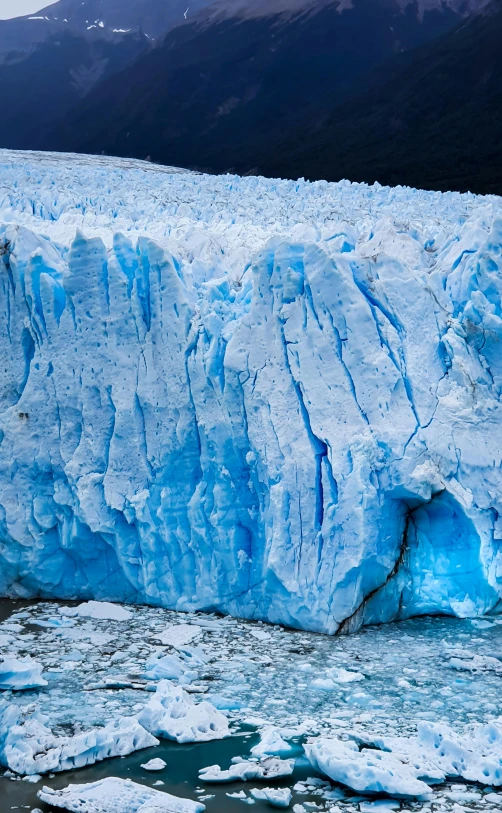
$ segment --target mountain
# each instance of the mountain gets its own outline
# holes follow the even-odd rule
[[[136,0],[58,0],[35,14],[0,21],[0,60],[11,60],[21,58],[28,53],[37,45],[56,33],[69,32],[75,35],[88,37],[94,34],[116,40],[122,33],[143,32],[151,41],[161,37],[169,30],[185,21],[185,12],[188,18],[201,8],[208,4],[209,0]]]
[[[377,68],[453,29],[472,12],[475,6],[453,0],[449,3],[408,3],[395,0],[276,0],[266,3],[262,0],[220,0],[168,34],[163,41],[117,75],[99,83],[45,143],[48,148],[131,156],[217,172],[231,169],[241,173],[260,171],[274,172],[275,160],[285,175],[292,176],[288,164],[289,152],[298,151],[297,134],[303,134],[307,124],[319,124],[359,90],[359,85]],[[278,155],[287,134],[287,153]],[[478,12],[485,3],[477,3]]]
[[[144,34],[139,33],[123,34],[114,42],[108,38],[78,36],[69,30],[52,34],[29,53],[21,61],[7,62],[0,66],[0,79],[3,103],[2,128],[0,135],[0,146],[21,149],[36,149],[40,147],[58,121],[77,104],[97,81],[112,74],[131,62],[150,45]]]
[[[335,180],[345,177],[355,180],[388,184],[403,184],[441,190],[449,189],[502,194],[502,48],[502,4],[493,4],[489,12],[473,18],[436,42],[396,59],[359,86],[359,91],[351,101],[335,107],[330,116],[315,127],[305,127],[284,139],[277,153],[261,156],[260,168],[267,174],[283,174]]]
[[[169,31],[206,5],[208,0],[102,0],[60,0],[37,13],[0,22],[0,81],[4,106],[0,147],[36,149],[47,143],[48,135],[80,101],[96,83],[123,69]]]

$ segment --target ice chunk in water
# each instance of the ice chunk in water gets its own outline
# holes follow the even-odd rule
[[[163,792],[154,790],[126,779],[111,777],[90,784],[70,785],[62,790],[55,790],[45,787],[37,794],[41,800],[54,807],[65,809],[73,813],[201,813],[206,809],[203,804],[186,799],[179,798]]]
[[[321,738],[305,745],[305,753],[314,768],[334,781],[347,786],[360,793],[383,793],[402,798],[422,797],[431,790],[426,783],[417,779],[417,772],[396,755],[376,750],[364,749],[360,751],[355,743],[332,739]]]
[[[293,749],[281,736],[280,732],[275,726],[269,726],[262,731],[260,737],[260,742],[255,746],[251,750],[252,755],[257,757],[270,756],[283,756],[291,753]]]
[[[443,723],[419,723],[417,736],[410,737],[388,737],[365,740],[363,736],[354,735],[360,744],[368,743],[372,745],[372,749],[364,748],[360,751],[355,742],[321,738],[305,744],[305,752],[313,767],[333,780],[360,792],[380,792],[404,798],[422,795],[430,790],[426,784],[433,785],[450,778],[456,777],[488,786],[502,786],[502,719],[476,726],[462,735]]]
[[[174,740],[180,743],[199,742],[221,739],[230,736],[227,718],[210,703],[206,701],[196,704],[188,694],[180,687],[175,687],[169,681],[161,680],[158,686],[156,692],[142,712],[138,715],[138,719],[142,726],[156,736]]]
[[[159,758],[154,758],[146,763],[141,765],[142,768],[149,771],[157,771],[162,770],[166,767],[167,763],[163,759]]]
[[[255,799],[267,801],[271,805],[278,808],[287,808],[290,804],[292,796],[291,790],[289,788],[281,789],[265,788],[259,789],[251,789],[251,794]]]
[[[175,655],[168,654],[163,656],[153,655],[146,661],[146,678],[153,680],[177,680],[182,679],[188,669],[187,664]]]
[[[156,636],[161,642],[162,644],[172,646],[175,648],[184,646],[191,643],[193,640],[201,634],[201,627],[197,625],[179,624],[167,628]]]
[[[158,740],[143,728],[135,718],[124,717],[110,723],[102,728],[97,728],[68,737],[57,737],[45,725],[45,717],[35,714],[22,723],[19,709],[11,704],[3,703],[0,707],[0,764],[19,774],[26,775],[42,774],[80,768],[116,756],[124,756],[138,750],[160,744]]]
[[[274,779],[290,775],[293,773],[295,761],[293,759],[287,760],[283,760],[273,757],[269,757],[260,761],[246,760],[245,759],[233,760],[229,770],[223,770],[217,765],[209,766],[203,769],[199,773],[199,778],[202,782],[215,783],[224,783],[236,781],[247,781],[253,779]]]
[[[67,617],[87,617],[99,620],[126,621],[132,617],[132,613],[119,605],[104,601],[90,601],[73,608],[65,607],[59,609],[60,614]]]
[[[0,663],[0,690],[24,690],[47,686],[47,682],[42,676],[42,665],[28,657],[20,659],[9,657],[5,657]]]
[[[428,768],[432,765],[446,777],[460,777],[466,780],[489,786],[502,786],[502,718],[484,725],[478,725],[464,735],[459,734],[445,724],[424,722],[419,724],[417,737],[407,737],[383,738],[381,745],[408,760],[417,767],[418,771],[426,778]]]

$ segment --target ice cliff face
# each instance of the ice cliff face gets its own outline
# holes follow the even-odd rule
[[[173,174],[107,160],[47,158],[1,153],[0,434],[0,591],[2,595],[110,599],[158,604],[181,609],[207,608],[331,633],[352,631],[360,625],[426,613],[478,615],[497,608],[501,594],[502,430],[502,200],[367,186]]]

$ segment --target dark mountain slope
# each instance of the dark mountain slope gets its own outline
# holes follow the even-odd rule
[[[126,155],[216,171],[231,169],[244,173],[263,165],[264,158],[288,133],[300,129],[307,120],[324,118],[332,108],[334,97],[338,103],[349,96],[353,82],[398,52],[417,46],[458,23],[461,14],[444,4],[431,11],[420,10],[415,3],[402,8],[395,0],[359,0],[341,5],[334,1],[296,3],[294,13],[271,13],[282,4],[270,3],[267,13],[256,14],[252,3],[247,6],[234,0],[228,7],[222,2],[203,16],[172,31],[161,44],[125,70],[95,87],[64,124],[44,144],[48,148]],[[239,6],[239,13],[232,17],[232,6]]]
[[[372,84],[351,101],[335,109],[321,128],[298,131],[284,139],[278,150],[263,156],[259,166],[266,173],[336,180],[341,178],[386,184],[403,184],[428,188],[502,194],[502,5],[499,1],[488,14],[472,19],[438,41],[396,60],[382,72],[372,76]]]
[[[189,18],[212,0],[60,0],[36,13],[36,14],[0,21],[0,62],[6,60],[12,61],[22,58],[38,45],[52,35],[65,32],[91,39],[96,36],[116,41],[125,33],[143,32],[150,40],[157,40],[166,34],[172,28],[184,22],[186,11]]]
[[[44,17],[49,21],[56,21],[82,33],[94,25],[105,30],[142,30],[150,39],[156,39],[172,28],[183,23],[187,11],[187,17],[191,17],[200,9],[208,5],[212,0],[58,0],[60,1],[47,7],[31,17]]]
[[[121,69],[139,55],[148,45],[148,40],[141,34],[122,35],[115,43],[107,39],[83,38],[68,31],[50,36],[21,61],[0,66],[0,80],[3,107],[0,146],[21,149],[39,149],[57,121],[77,103],[100,78],[104,78]]]

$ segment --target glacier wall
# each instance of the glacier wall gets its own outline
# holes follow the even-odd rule
[[[331,633],[355,631],[360,625],[428,613],[474,616],[498,609],[502,588],[502,352],[502,208],[500,199],[348,184],[315,184],[174,174],[94,160],[1,152],[0,165],[0,595],[106,599],[164,605],[182,610],[208,609]]]

